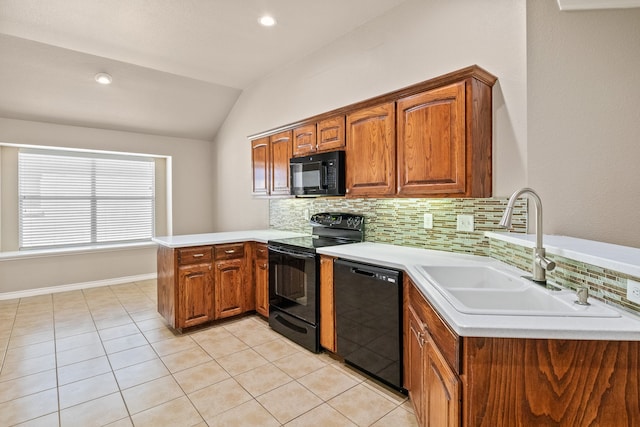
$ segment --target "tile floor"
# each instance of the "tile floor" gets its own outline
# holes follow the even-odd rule
[[[156,281],[147,281],[18,299],[0,301],[0,426],[216,426],[417,426],[410,402],[405,397],[393,392],[324,354],[315,355],[289,341],[271,330],[263,319],[257,316],[248,316],[179,336],[171,332],[156,311]]]

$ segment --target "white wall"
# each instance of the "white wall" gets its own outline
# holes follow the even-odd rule
[[[362,26],[352,33],[262,79],[243,92],[215,139],[214,158],[215,167],[214,224],[216,230],[268,227],[268,201],[251,198],[250,146],[247,136],[441,75],[476,63],[500,78],[494,89],[494,195],[505,196],[526,183],[526,21],[524,1],[502,0],[483,1],[471,0],[409,0],[387,14]]]
[[[172,202],[173,234],[185,234],[210,232],[213,227],[212,215],[211,148],[211,142],[89,128],[85,128],[0,118],[0,141],[7,143],[115,151],[171,156],[173,197]],[[156,249],[152,247],[144,249],[134,249],[86,254],[32,258],[20,260],[0,260],[0,293],[68,284],[83,283],[152,273],[156,273]]]
[[[528,38],[528,168],[530,185],[540,192],[545,212],[545,233],[566,235],[636,247],[640,247],[640,98],[640,9],[560,12],[555,0],[531,0],[527,2]]]

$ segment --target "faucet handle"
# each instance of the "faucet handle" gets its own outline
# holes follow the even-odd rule
[[[556,265],[556,263],[550,260],[545,257],[538,254],[537,256],[536,254],[536,261],[543,269],[547,271],[551,271],[555,269]]]
[[[589,296],[589,291],[587,287],[581,287],[577,289],[577,297],[579,299],[575,301],[576,304],[586,306],[590,305],[591,304],[587,301]]]

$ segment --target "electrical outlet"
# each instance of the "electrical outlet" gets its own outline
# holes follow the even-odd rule
[[[304,219],[308,221],[309,219],[310,221],[310,213],[309,209],[305,209],[304,212]]]
[[[457,215],[457,231],[471,232],[474,231],[474,216],[472,215]]]
[[[424,229],[432,229],[433,227],[433,214],[429,213],[424,213],[424,220],[423,225]]]
[[[632,302],[634,302],[638,304],[640,304],[640,282],[638,282],[628,279],[627,282],[627,299]]]

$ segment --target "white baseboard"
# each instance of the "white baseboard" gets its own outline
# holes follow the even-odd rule
[[[106,286],[156,279],[158,274],[154,273],[149,273],[140,275],[121,277],[96,281],[63,285],[40,288],[0,293],[0,300],[4,300],[22,298],[47,294],[57,293]]]

